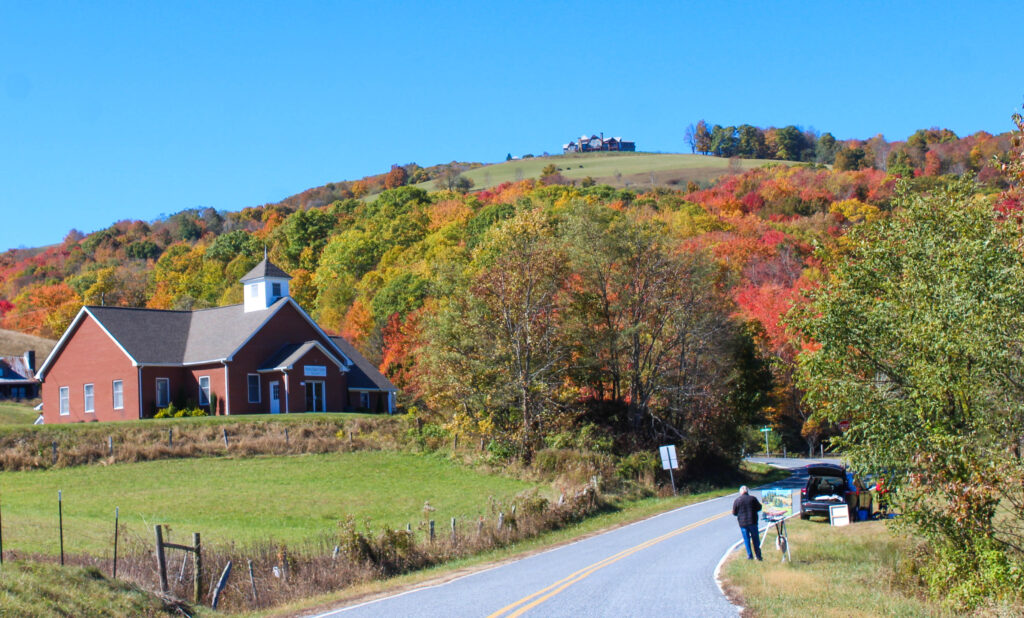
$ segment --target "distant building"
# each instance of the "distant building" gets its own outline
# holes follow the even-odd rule
[[[635,142],[631,141],[625,141],[620,137],[613,137],[605,139],[602,132],[600,135],[582,136],[574,142],[571,142],[563,145],[563,154],[585,152],[608,151],[628,151],[632,152],[636,150]]]
[[[29,350],[22,356],[0,356],[0,399],[33,399],[39,396],[39,381],[35,379],[35,351]]]

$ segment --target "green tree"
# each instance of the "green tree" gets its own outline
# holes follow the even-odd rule
[[[711,146],[711,150],[716,156],[728,158],[737,155],[738,141],[736,135],[736,128],[732,126],[724,127],[716,125],[712,128]]]
[[[777,159],[794,161],[799,160],[801,154],[805,149],[803,133],[796,126],[790,125],[777,130],[775,139],[776,149],[775,155]]]
[[[315,269],[319,257],[335,224],[335,218],[328,212],[319,209],[297,210],[287,217],[282,225],[274,229],[274,236],[279,246],[281,253],[287,259],[287,268],[296,268],[300,266],[309,269]],[[310,250],[312,264],[300,264],[300,258],[306,249]]]
[[[429,377],[423,381],[427,398],[457,411],[456,425],[470,425],[486,434],[495,432],[514,442],[522,459],[529,461],[549,421],[557,412],[558,392],[564,379],[565,350],[559,333],[559,316],[563,300],[562,290],[567,272],[550,225],[541,210],[527,210],[491,229],[473,255],[472,273],[461,288],[465,291],[451,296],[425,330],[426,356],[436,360],[425,367]],[[456,399],[467,392],[455,383],[475,384],[485,394]]]
[[[835,159],[836,153],[839,147],[835,138],[831,133],[824,133],[818,139],[815,145],[815,158],[817,163],[822,164],[832,164]]]
[[[1024,464],[1021,450],[1024,443],[1024,256],[1020,249],[1022,229],[1017,219],[998,216],[989,200],[976,197],[969,178],[927,194],[913,194],[904,186],[897,198],[894,215],[852,228],[845,244],[824,256],[831,275],[792,320],[811,343],[802,356],[799,383],[823,420],[852,422],[840,442],[854,468],[883,475],[898,499],[902,522],[929,541],[934,559],[925,577],[956,600],[972,604],[980,594],[997,597],[1022,588],[1024,518]]]
[[[738,139],[737,154],[742,157],[751,158],[766,158],[767,154],[767,147],[764,133],[760,128],[745,124],[738,127]]]
[[[835,156],[835,169],[839,171],[851,171],[860,169],[865,166],[866,160],[866,154],[864,150],[859,148],[844,148],[838,151]]]
[[[890,152],[887,161],[887,172],[894,175],[898,175],[908,179],[913,177],[914,168],[913,163],[910,157],[904,149],[895,149]]]

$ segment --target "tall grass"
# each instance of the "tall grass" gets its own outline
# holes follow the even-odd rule
[[[179,458],[297,454],[397,448],[404,443],[408,422],[400,417],[329,414],[282,416],[269,420],[233,417],[156,420],[50,426],[0,428],[0,470],[12,471],[57,468],[98,463],[105,464]],[[53,458],[53,443],[57,445],[57,459]]]

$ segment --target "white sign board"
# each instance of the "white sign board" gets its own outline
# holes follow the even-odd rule
[[[676,448],[673,444],[659,447],[663,470],[677,469],[678,467]]]
[[[845,504],[837,504],[829,506],[829,512],[830,524],[833,526],[845,526],[850,524],[849,513],[849,507]]]
[[[326,366],[316,365],[304,365],[304,375],[310,377],[326,377],[327,373],[327,369]]]

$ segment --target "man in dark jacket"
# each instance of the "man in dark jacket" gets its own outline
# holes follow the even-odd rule
[[[758,512],[762,510],[762,505],[754,496],[750,495],[746,486],[741,486],[740,495],[734,502],[732,512],[737,518],[747,555],[747,560],[752,560],[754,556],[752,553],[751,544],[758,560],[762,560],[758,527]]]

